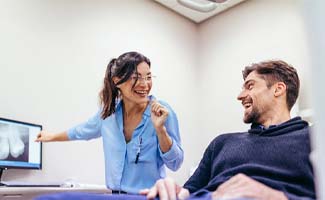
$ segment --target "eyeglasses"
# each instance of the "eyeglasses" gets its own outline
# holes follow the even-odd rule
[[[138,82],[152,82],[152,79],[157,77],[155,76],[150,75],[145,77],[137,76],[132,76],[129,78],[133,81],[132,82],[140,81]]]

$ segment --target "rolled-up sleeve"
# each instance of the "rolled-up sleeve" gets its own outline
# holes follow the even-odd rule
[[[102,120],[100,116],[101,111],[98,111],[95,115],[85,122],[80,124],[76,126],[71,128],[67,131],[69,140],[89,140],[95,138],[97,138],[101,136],[101,128]]]
[[[165,123],[165,125],[167,132],[171,138],[172,140],[172,145],[168,152],[163,153],[159,147],[160,156],[167,167],[172,170],[175,171],[180,168],[181,165],[183,161],[184,154],[183,150],[181,146],[181,142],[179,130],[178,120],[176,114],[168,104],[163,102],[159,102],[162,104],[166,107],[169,111],[168,117]]]

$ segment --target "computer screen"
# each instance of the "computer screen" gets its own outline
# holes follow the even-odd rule
[[[40,142],[33,142],[36,138],[38,133],[42,130],[42,126],[40,125],[8,119],[0,118],[0,168],[13,168],[36,169],[41,169],[42,159],[42,147]]]

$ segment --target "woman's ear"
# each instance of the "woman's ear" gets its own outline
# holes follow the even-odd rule
[[[121,79],[117,77],[112,77],[112,80],[115,86],[115,87],[120,88],[118,87],[120,86],[116,85]]]
[[[274,93],[275,97],[278,97],[286,93],[286,84],[283,82],[277,82],[275,85],[275,91]]]

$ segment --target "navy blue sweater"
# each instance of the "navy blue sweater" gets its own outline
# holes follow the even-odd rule
[[[216,137],[210,144],[206,150],[202,159],[197,169],[184,186],[192,193],[202,190],[215,191],[219,185],[238,173],[242,173],[270,187],[284,192],[289,199],[315,199],[314,179],[312,166],[309,159],[310,150],[310,144],[308,123],[297,117],[286,122],[276,126],[270,126],[267,130],[256,124],[252,124],[251,129],[247,132],[226,134]]]

